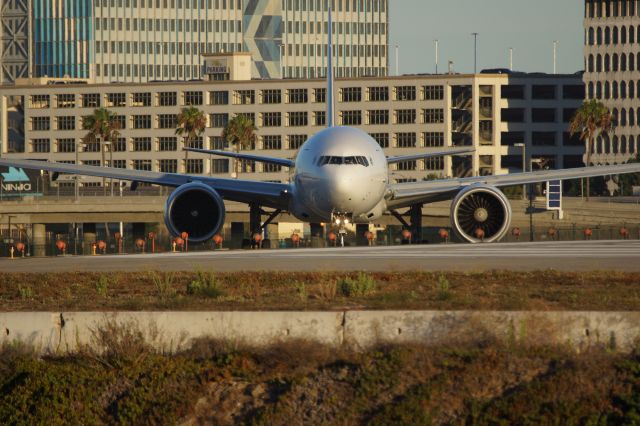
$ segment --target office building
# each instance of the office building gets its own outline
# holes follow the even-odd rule
[[[594,164],[611,164],[622,163],[637,155],[640,136],[640,4],[637,0],[616,0],[612,1],[586,0],[584,24],[585,38],[585,67],[584,80],[588,99],[598,99],[608,107],[614,118],[615,129],[612,134],[602,134],[596,141],[591,159]]]
[[[314,78],[325,74],[327,48],[328,0],[21,0],[0,0],[1,38],[0,65],[2,69],[1,82],[12,82],[19,78],[51,77],[87,78],[96,83],[192,80],[202,78],[202,53],[249,52],[253,58],[252,78]],[[337,76],[387,76],[388,16],[388,0],[333,0],[335,63]]]

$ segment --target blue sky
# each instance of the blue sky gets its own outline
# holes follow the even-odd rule
[[[399,45],[400,74],[430,72],[435,71],[435,54],[434,39],[439,39],[439,72],[446,70],[448,60],[454,61],[454,70],[465,73],[473,71],[473,32],[478,32],[478,69],[508,67],[509,61],[508,48],[514,47],[514,70],[553,72],[553,40],[559,41],[557,67],[559,73],[572,73],[583,68],[583,15],[584,1],[578,0],[390,0],[390,43]],[[395,55],[392,47],[390,59],[390,73],[395,73]]]

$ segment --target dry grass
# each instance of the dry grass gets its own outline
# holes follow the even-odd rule
[[[217,273],[206,276],[215,286],[202,283],[203,272],[192,271],[177,273],[148,272],[138,273],[108,273],[0,274],[0,309],[5,311],[72,310],[102,310],[107,311],[130,310],[312,310],[357,309],[512,310],[606,310],[627,311],[640,310],[640,274],[608,272],[570,273],[549,271],[516,273],[499,271],[483,273],[427,272],[400,272],[367,274],[258,272],[254,273]],[[346,291],[344,283],[367,282],[366,291]]]

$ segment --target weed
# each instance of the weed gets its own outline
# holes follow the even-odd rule
[[[187,294],[200,296],[217,299],[224,295],[224,291],[220,288],[215,275],[212,271],[208,272],[197,270],[196,273],[196,279],[188,283],[186,290]]]
[[[101,274],[98,280],[95,284],[95,287],[98,294],[103,297],[106,298],[108,293],[109,284],[109,280],[107,276],[103,274]]]
[[[449,300],[451,298],[450,285],[449,280],[443,275],[438,276],[437,291],[437,299],[443,301]]]
[[[339,280],[338,285],[343,296],[348,297],[366,296],[375,291],[376,283],[373,277],[360,271],[355,279],[348,277]]]
[[[305,284],[302,282],[297,282],[293,285],[295,285],[296,291],[299,297],[302,301],[306,301],[308,297],[308,293]]]
[[[150,271],[149,275],[153,283],[159,298],[164,299],[174,295],[173,284],[175,280],[176,274],[172,272],[161,273],[154,271]]]
[[[327,300],[331,300],[335,299],[337,292],[337,284],[335,280],[321,280],[318,285],[318,296],[323,299]]]
[[[19,295],[20,293],[20,298],[23,300],[27,300],[32,299],[33,295],[33,291],[31,287],[30,286],[26,286],[18,285]]]

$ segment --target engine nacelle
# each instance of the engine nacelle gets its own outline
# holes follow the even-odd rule
[[[177,236],[184,232],[188,233],[190,242],[202,242],[212,238],[224,224],[225,212],[224,202],[218,193],[212,188],[200,182],[193,182],[179,186],[169,197],[166,203],[164,217],[166,226],[172,235]]]
[[[463,189],[455,198],[451,205],[451,216],[452,224],[457,234],[464,240],[471,243],[499,241],[508,231],[511,221],[511,205],[505,195],[497,188],[486,185],[473,185]]]

